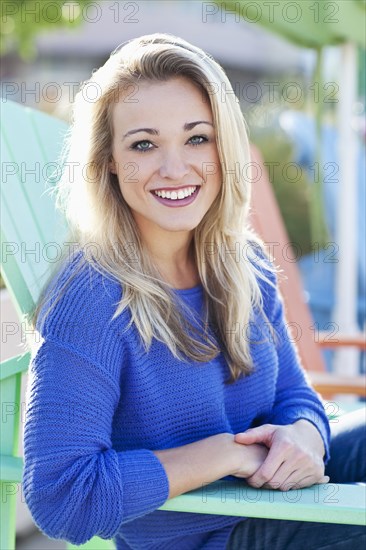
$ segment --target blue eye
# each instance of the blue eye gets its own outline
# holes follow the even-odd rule
[[[145,144],[152,145],[150,141],[148,140],[143,140],[136,142],[131,145],[130,149],[137,150],[138,152],[142,152],[142,153],[147,151],[150,150],[150,147],[144,147],[140,148],[141,144]]]
[[[136,151],[140,153],[144,153],[150,150],[154,147],[150,140],[141,140],[140,141],[134,142],[129,148]],[[207,137],[208,136],[200,135],[196,135],[191,137],[188,141],[193,146],[197,146],[209,141]],[[194,140],[199,140],[195,142],[191,142]]]
[[[190,142],[191,141],[195,139],[204,140],[194,143],[190,143],[194,146],[195,146],[199,145],[208,141],[208,138],[206,136],[200,135],[195,135],[197,136],[192,136],[192,138],[190,138]]]

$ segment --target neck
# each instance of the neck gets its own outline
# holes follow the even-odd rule
[[[151,236],[143,239],[145,244],[152,259],[159,271],[163,279],[177,289],[190,288],[197,285],[200,281],[196,264],[194,259],[193,246],[193,232],[179,231],[177,232],[165,232],[164,239],[159,239],[157,235]]]

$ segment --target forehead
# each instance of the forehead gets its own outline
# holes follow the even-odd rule
[[[190,122],[196,120],[207,120],[212,122],[212,113],[209,99],[199,87],[186,78],[182,77],[176,77],[164,82],[140,82],[135,85],[130,85],[116,103],[113,110],[113,116],[114,122],[124,126],[137,122],[156,121],[162,123],[166,121]]]

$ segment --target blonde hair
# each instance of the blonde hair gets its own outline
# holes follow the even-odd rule
[[[251,160],[245,121],[224,70],[210,55],[180,38],[169,34],[156,33],[131,40],[112,53],[109,59],[83,85],[75,98],[72,122],[63,158],[74,167],[72,180],[66,172],[56,187],[56,205],[63,211],[69,224],[71,237],[83,251],[81,262],[90,264],[98,271],[120,283],[123,289],[122,297],[112,319],[128,308],[147,352],[154,338],[166,344],[176,358],[201,362],[210,361],[223,351],[231,374],[228,384],[251,372],[252,364],[249,339],[239,337],[235,327],[249,327],[254,308],[258,308],[265,317],[258,278],[263,279],[273,286],[269,274],[275,270],[268,260],[262,242],[248,224],[250,197],[250,180],[243,170]],[[193,244],[194,255],[204,292],[204,335],[185,316],[186,307],[168,283],[163,280],[144,246],[130,210],[123,198],[115,175],[110,173],[113,133],[112,119],[113,105],[128,88],[140,82],[160,82],[180,76],[187,78],[201,90],[211,106],[223,179],[220,191],[211,207],[194,231]],[[223,87],[227,90],[224,102],[217,92]],[[39,312],[43,298],[39,302],[34,313],[33,324]],[[87,89],[98,96],[93,102],[88,98]],[[133,257],[125,253],[132,242],[134,246]]]

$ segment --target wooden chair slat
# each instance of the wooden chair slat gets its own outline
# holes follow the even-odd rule
[[[53,258],[48,255],[49,249],[53,252],[54,242],[58,248],[67,231],[64,219],[54,208],[54,201],[50,194],[51,186],[47,178],[47,167],[52,163],[58,166],[57,161],[67,127],[65,123],[39,112],[8,102],[2,109],[1,142],[3,162],[3,178],[1,190],[3,226],[2,270],[6,272],[8,267],[11,277],[15,269],[14,261],[25,280],[32,299],[36,301],[48,275]],[[27,173],[34,169],[36,174]]]
[[[2,481],[20,483],[22,479],[23,461],[21,457],[10,456],[2,454],[0,457],[0,469],[1,473],[0,478]]]
[[[227,515],[233,516],[304,521],[361,525],[365,524],[364,502],[365,498],[365,487],[361,484],[338,484],[316,485],[308,488],[283,492],[279,491],[263,489],[259,490],[251,488],[242,481],[221,480],[169,500],[159,509],[186,512]]]
[[[15,375],[21,373],[26,372],[28,368],[30,359],[30,353],[28,352],[14,357],[4,361],[0,365],[0,381],[4,380],[4,379]]]
[[[356,347],[362,350],[366,350],[366,334],[361,333],[354,335],[350,335],[339,333],[335,334],[322,331],[318,335],[318,344],[323,348],[332,348],[332,349],[340,347]]]

